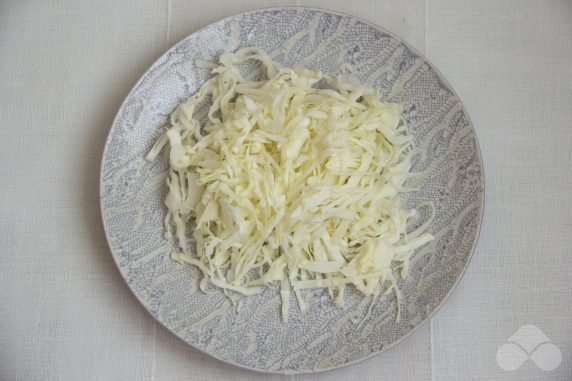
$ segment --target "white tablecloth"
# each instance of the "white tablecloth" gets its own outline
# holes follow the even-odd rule
[[[109,0],[53,1],[7,0],[0,2],[0,380],[351,380],[572,380],[572,0],[493,0],[273,1]],[[396,347],[357,365],[315,376],[265,376],[229,366],[202,354],[180,341],[153,320],[128,290],[115,267],[102,230],[98,199],[98,169],[104,142],[119,105],[137,79],[160,54],[186,35],[220,18],[246,10],[278,5],[307,5],[344,11],[388,28],[425,53],[448,78],[466,106],[480,140],[486,175],[486,208],[481,234],[473,260],[458,288],[432,320]],[[522,325],[534,325],[545,334],[552,351],[514,345],[502,353],[498,350]],[[523,358],[533,357],[514,371],[503,370]],[[538,339],[538,334],[528,330],[528,339]],[[563,356],[559,363],[554,347]]]

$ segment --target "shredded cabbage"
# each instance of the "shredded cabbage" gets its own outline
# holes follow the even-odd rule
[[[397,295],[395,270],[402,269],[399,276],[406,277],[410,257],[415,250],[433,239],[432,235],[419,229],[407,235],[407,221],[416,211],[400,207],[399,193],[405,191],[404,182],[410,175],[410,159],[413,146],[398,104],[381,102],[378,92],[347,75],[332,75],[299,67],[285,68],[274,62],[260,49],[244,48],[220,55],[220,65],[198,62],[202,67],[211,68],[214,75],[193,95],[176,108],[170,118],[170,127],[157,141],[146,157],[152,161],[168,141],[170,167],[167,180],[168,192],[165,202],[168,210],[165,226],[167,236],[177,241],[179,250],[171,255],[174,260],[195,265],[204,273],[201,289],[209,279],[216,286],[245,295],[259,293],[264,285],[279,281],[283,320],[287,322],[290,296],[292,289],[302,312],[306,309],[302,289],[326,288],[337,306],[343,307],[345,287],[350,284],[366,296],[376,297],[394,289]],[[244,78],[237,65],[248,60],[258,60],[267,79],[251,80]],[[212,100],[206,124],[202,127],[196,112],[201,102]],[[187,234],[187,227],[193,220],[196,225],[190,238]],[[192,240],[196,243],[194,253],[191,247]]]

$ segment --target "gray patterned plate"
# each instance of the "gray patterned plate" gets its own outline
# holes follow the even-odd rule
[[[322,371],[354,363],[380,352],[396,343],[416,329],[436,311],[456,285],[468,263],[476,242],[483,210],[484,188],[481,158],[475,133],[460,101],[450,86],[431,64],[410,46],[381,28],[354,17],[327,11],[297,7],[268,9],[240,14],[211,24],[181,41],[154,63],[135,86],[121,107],[109,135],[102,161],[100,190],[103,219],[111,251],[123,277],[136,296],[158,321],[187,343],[223,361],[254,370],[289,374]],[[174,263],[168,256],[172,245],[163,238],[166,157],[149,164],[143,158],[161,131],[174,107],[197,90],[209,76],[208,70],[193,67],[194,59],[214,60],[220,53],[245,46],[256,46],[264,49],[277,61],[287,66],[298,64],[332,73],[340,63],[350,63],[356,76],[380,89],[385,99],[401,103],[405,109],[405,116],[417,147],[412,170],[423,173],[408,184],[421,190],[406,194],[403,201],[411,208],[434,202],[437,212],[430,229],[437,239],[415,254],[409,276],[398,283],[402,293],[399,303],[401,319],[397,321],[398,300],[394,294],[378,298],[368,315],[369,301],[355,291],[347,292],[345,309],[336,308],[324,290],[308,291],[306,295],[310,309],[302,315],[293,301],[288,323],[282,323],[277,288],[267,287],[262,294],[242,298],[235,304],[219,289],[209,286],[205,293],[198,290],[199,270]]]

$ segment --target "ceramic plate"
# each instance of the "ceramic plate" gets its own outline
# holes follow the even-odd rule
[[[296,7],[267,9],[244,13],[211,24],[181,41],[156,61],[137,83],[120,108],[109,135],[102,161],[100,190],[103,221],[112,254],[125,280],[135,295],[156,319],[176,335],[194,347],[223,361],[254,370],[289,374],[322,371],[354,363],[378,353],[400,341],[427,320],[445,300],[461,277],[468,263],[476,242],[483,212],[484,187],[481,158],[475,133],[461,102],[448,83],[420,53],[384,29],[354,17],[329,11]],[[222,52],[233,51],[246,45],[262,48],[285,67],[299,64],[332,73],[342,63],[351,64],[355,76],[379,89],[384,99],[402,104],[406,110],[404,115],[416,145],[413,171],[422,173],[407,184],[420,190],[405,194],[403,201],[407,207],[420,207],[421,214],[429,212],[422,206],[432,202],[437,211],[429,230],[436,239],[415,254],[409,276],[398,283],[403,296],[399,299],[400,321],[397,317],[398,301],[393,293],[378,299],[367,316],[370,301],[352,288],[346,295],[346,308],[336,308],[324,289],[305,293],[310,309],[303,315],[293,300],[288,323],[282,322],[278,289],[268,286],[263,293],[233,302],[219,289],[209,286],[204,293],[197,288],[201,275],[195,267],[176,264],[168,257],[172,246],[163,236],[166,157],[149,164],[143,158],[160,133],[174,107],[196,91],[209,77],[209,71],[193,67],[194,59],[215,60]]]

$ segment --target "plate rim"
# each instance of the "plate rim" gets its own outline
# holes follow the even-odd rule
[[[123,100],[117,111],[106,137],[104,147],[101,154],[99,177],[99,193],[100,215],[108,248],[117,269],[124,283],[137,300],[152,317],[155,324],[158,323],[170,333],[195,350],[199,352],[224,363],[261,374],[292,375],[301,375],[323,373],[350,366],[370,359],[392,348],[411,336],[432,319],[454,292],[467,271],[475,252],[480,236],[484,217],[486,193],[485,170],[479,140],[473,123],[461,99],[453,87],[441,72],[423,53],[399,36],[383,27],[357,16],[341,11],[317,7],[294,5],[296,6],[271,6],[240,12],[218,19],[203,26],[179,40],[158,57],[154,61],[137,80]],[[358,359],[342,364],[323,368],[298,371],[292,370],[279,371],[252,367],[225,359],[197,347],[183,338],[180,334],[166,326],[136,293],[124,274],[112,247],[110,237],[109,228],[104,217],[103,195],[104,191],[103,175],[104,163],[113,133],[116,128],[118,119],[127,103],[152,68],[160,62],[178,47],[182,42],[216,24],[224,23],[237,17],[262,12],[284,10],[312,11],[354,19],[393,38],[423,60],[436,75],[441,84],[457,98],[461,109],[473,133],[475,144],[475,151],[480,167],[480,179],[482,186],[482,195],[478,213],[479,220],[474,241],[469,251],[464,267],[457,276],[452,286],[433,310],[419,323],[403,336],[379,350],[370,353]]]

